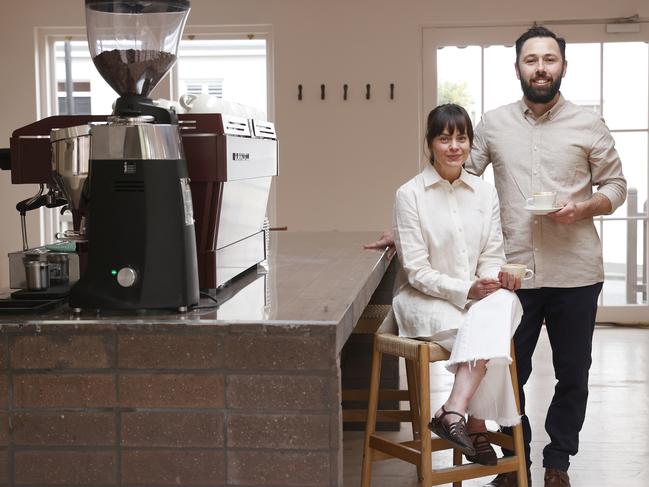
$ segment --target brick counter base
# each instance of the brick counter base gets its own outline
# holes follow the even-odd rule
[[[36,327],[0,326],[0,486],[141,486],[334,486],[340,484],[340,369],[335,357],[335,331],[327,327],[293,327],[250,325],[224,326],[148,325],[137,326],[103,325],[57,325]]]

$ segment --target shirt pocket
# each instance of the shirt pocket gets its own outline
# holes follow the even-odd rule
[[[549,149],[548,152],[545,166],[546,170],[545,173],[550,180],[554,188],[561,189],[568,189],[574,186],[577,175],[579,169],[583,169],[584,163],[587,159],[584,151],[577,147],[571,146],[565,146],[558,149]]]

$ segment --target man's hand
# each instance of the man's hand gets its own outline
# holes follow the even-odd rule
[[[394,235],[391,230],[387,230],[382,232],[378,240],[374,242],[366,244],[362,247],[365,249],[372,250],[384,250],[388,247],[394,247]]]
[[[584,216],[581,210],[581,207],[572,201],[569,201],[563,208],[555,212],[546,215],[553,220],[558,223],[565,224],[570,224],[575,222],[584,218]]]
[[[498,278],[502,288],[510,290],[515,291],[521,288],[522,282],[521,278],[509,273],[507,273],[500,271],[498,275]]]
[[[478,300],[482,299],[496,291],[501,288],[501,283],[498,279],[486,278],[480,278],[473,282],[468,294],[468,299]]]
[[[594,216],[610,214],[612,211],[612,205],[608,197],[600,193],[594,193],[588,200],[578,203],[569,200],[562,209],[556,212],[546,215],[558,223],[565,224],[570,224],[582,219],[594,217]]]

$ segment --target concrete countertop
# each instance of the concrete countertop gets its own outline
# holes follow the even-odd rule
[[[218,292],[215,297],[222,303],[215,309],[199,309],[186,313],[159,311],[135,312],[85,311],[78,315],[73,314],[66,305],[40,315],[26,315],[0,316],[0,330],[10,332],[12,328],[54,328],[61,326],[82,329],[89,325],[95,331],[103,325],[127,328],[154,326],[162,330],[180,325],[190,327],[235,325],[247,327],[251,333],[257,327],[262,334],[266,327],[293,328],[298,334],[314,326],[321,333],[324,327],[335,333],[338,350],[347,338],[384,274],[390,261],[386,252],[363,250],[362,245],[376,238],[377,232],[278,232],[272,234],[267,271],[260,267],[238,279]],[[214,303],[204,297],[199,306],[208,307]]]

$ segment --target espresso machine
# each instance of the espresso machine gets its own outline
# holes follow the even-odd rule
[[[86,0],[89,47],[98,71],[119,94],[112,116],[51,116],[18,129],[12,134],[9,166],[14,184],[32,183],[43,184],[65,199],[73,215],[74,229],[56,237],[76,243],[80,278],[69,296],[72,308],[140,309],[145,308],[175,308],[183,310],[198,302],[198,289],[216,290],[266,258],[264,222],[272,177],[277,175],[277,138],[273,123],[217,113],[177,114],[156,105],[146,96],[172,65],[189,6],[189,1],[138,1]]]

